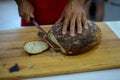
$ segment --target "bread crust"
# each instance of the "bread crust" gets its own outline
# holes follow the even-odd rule
[[[52,26],[51,30],[48,32],[47,37],[47,38],[51,39],[49,35],[50,34],[52,34],[55,38],[59,44],[59,45],[57,43],[58,47],[60,44],[60,47],[61,47],[63,48],[59,49],[63,54],[68,55],[75,55],[83,53],[90,50],[96,46],[96,45],[100,43],[101,39],[101,31],[99,27],[95,24],[91,22],[88,22],[88,26],[89,26],[87,30],[83,28],[82,30],[82,34],[77,34],[76,32],[76,35],[72,37],[71,38],[69,28],[66,34],[64,36],[62,33],[62,28],[63,24],[62,23],[57,25]],[[51,43],[55,43],[56,44],[55,42],[56,41],[52,40],[53,42]],[[49,45],[51,42],[50,42],[49,42],[48,40]],[[40,35],[40,32],[39,33]]]

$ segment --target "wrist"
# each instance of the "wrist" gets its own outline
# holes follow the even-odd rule
[[[18,6],[22,4],[26,1],[28,0],[15,0]]]
[[[81,6],[85,4],[85,2],[89,1],[87,0],[69,0],[69,2],[81,5]]]

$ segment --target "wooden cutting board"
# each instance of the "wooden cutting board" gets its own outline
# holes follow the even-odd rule
[[[39,40],[39,38],[37,35],[38,29],[36,28],[26,28],[14,30],[8,30],[0,31],[0,80],[7,79],[13,79],[30,78],[37,77],[48,76],[64,74],[75,73],[89,71],[99,70],[115,68],[120,68],[120,41],[118,38],[110,29],[105,23],[97,23],[98,27],[99,25],[102,31],[102,40],[99,46],[95,48],[90,51],[80,55],[74,56],[66,56],[58,52],[59,53],[52,52],[54,51],[49,50],[41,54],[35,55],[29,55],[25,52],[23,48],[23,44],[27,41],[35,40]],[[9,71],[9,67],[10,68],[16,64],[18,64],[19,68],[19,71],[10,73]],[[45,27],[47,28],[43,28],[47,31],[51,28],[49,27]]]

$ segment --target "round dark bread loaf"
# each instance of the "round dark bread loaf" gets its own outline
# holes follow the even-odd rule
[[[99,27],[93,23],[92,22],[88,22],[88,24],[89,28],[87,30],[83,28],[82,30],[82,34],[77,34],[76,32],[75,36],[71,37],[70,34],[69,29],[65,35],[62,34],[62,25],[63,25],[62,23],[57,25],[52,26],[51,30],[49,31],[47,35],[47,39],[50,39],[51,40],[51,41],[48,40],[47,40],[47,44],[48,42],[51,46],[53,44],[53,42],[56,46],[57,44],[59,48],[55,49],[57,50],[60,50],[63,54],[68,55],[74,55],[83,53],[93,48],[94,47],[100,42],[101,38],[101,31]],[[37,34],[40,36],[41,36],[41,31]],[[52,44],[51,43],[51,42],[52,40]],[[45,38],[44,39],[46,40]]]

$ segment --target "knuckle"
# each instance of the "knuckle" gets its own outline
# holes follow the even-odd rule
[[[74,27],[75,26],[75,22],[72,21],[70,24],[71,27]]]
[[[23,17],[23,13],[19,13],[19,16],[22,17]]]

